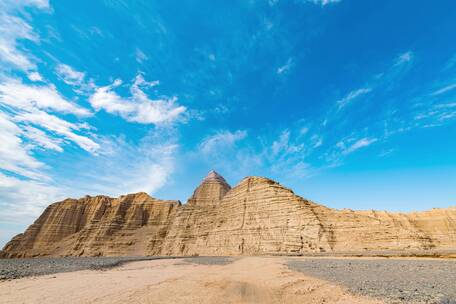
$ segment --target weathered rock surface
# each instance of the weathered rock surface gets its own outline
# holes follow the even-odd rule
[[[224,178],[214,171],[210,171],[208,175],[204,178],[201,184],[197,187],[192,196],[188,201],[188,205],[204,207],[211,206],[216,206],[231,188],[225,180]]]
[[[170,223],[180,203],[179,201],[167,201],[154,199],[145,193],[124,195],[116,199],[105,196],[87,197],[77,200],[69,199],[50,205],[36,221],[25,232],[14,237],[3,249],[3,256],[8,257],[59,256],[96,256],[101,255],[105,256],[154,254],[156,249],[160,247]]]
[[[70,199],[50,205],[38,219],[23,233],[13,238],[3,249],[2,256],[8,257],[59,256],[93,256],[146,255],[234,255],[299,254],[315,252],[363,252],[385,250],[456,250],[456,208],[434,209],[425,212],[403,213],[392,213],[384,211],[359,211],[330,209],[299,197],[290,190],[267,178],[247,177],[232,189],[221,176],[212,171],[201,183],[187,203],[182,206],[179,201],[166,201],[155,199],[144,193],[131,194],[114,199],[106,196],[86,197],[78,200]]]

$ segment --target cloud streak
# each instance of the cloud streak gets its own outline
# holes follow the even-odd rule
[[[73,114],[77,116],[83,117],[92,115],[90,111],[68,100],[61,95],[53,85],[44,86],[32,85],[27,85],[18,80],[12,79],[8,79],[0,83],[0,103],[6,106],[11,107],[25,111],[31,111],[35,109],[46,110],[52,110],[64,113]]]
[[[21,138],[22,130],[4,114],[0,113],[0,169],[29,178],[42,179],[48,179],[44,174],[40,173],[40,169],[45,165],[31,156],[28,149]]]
[[[341,2],[341,0],[306,0],[306,2],[309,2],[314,4],[319,5],[323,7],[331,4],[335,4]]]
[[[361,96],[366,94],[372,91],[372,89],[370,88],[362,88],[349,92],[349,94],[344,97],[336,102],[338,106],[339,109],[341,109],[347,106],[354,100],[360,97]]]
[[[214,134],[204,138],[199,147],[200,151],[204,154],[208,155],[213,154],[217,154],[228,149],[234,148],[235,144],[240,141],[247,137],[247,132],[244,130],[238,130],[233,132],[226,130],[220,130]]]
[[[56,67],[56,71],[59,77],[67,84],[73,86],[79,86],[83,84],[85,76],[86,75],[82,72],[77,71],[68,65],[64,64],[60,64]]]
[[[435,96],[443,94],[453,90],[456,89],[456,83],[451,83],[453,84],[450,84],[437,90],[430,94],[433,96]]]
[[[13,14],[24,9],[24,7],[34,7],[43,10],[49,9],[49,5],[48,1],[17,1],[5,0],[0,3],[0,70],[3,64],[3,69],[16,68],[26,71],[28,71],[36,69],[36,64],[27,52],[21,49],[19,41],[24,40],[28,40],[37,43],[39,39],[38,35],[34,32],[32,27],[25,21]]]

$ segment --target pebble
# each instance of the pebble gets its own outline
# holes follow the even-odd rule
[[[99,270],[114,267],[126,262],[148,260],[158,259],[164,257],[63,257],[61,258],[35,258],[13,259],[0,259],[0,280],[7,280],[30,276],[46,275],[63,272],[67,272],[90,269]]]
[[[456,304],[456,260],[436,260],[378,259],[327,259],[303,258],[301,259],[289,259],[287,264],[290,269],[302,272],[307,275],[343,285],[352,292],[363,295],[381,299],[388,303],[427,304]]]

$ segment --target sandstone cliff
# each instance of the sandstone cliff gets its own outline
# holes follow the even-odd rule
[[[136,193],[114,198],[103,196],[92,197],[88,196],[78,200],[69,199],[50,205],[36,221],[25,232],[14,237],[3,249],[3,256],[8,257],[52,256],[83,255],[136,255],[153,254],[155,248],[160,248],[169,224],[172,220],[180,203],[179,201],[166,201],[154,199],[145,193]]]
[[[194,192],[187,204],[181,205],[179,201],[166,201],[155,199],[144,193],[131,194],[117,198],[103,196],[87,197],[77,200],[69,199],[50,205],[36,221],[23,233],[13,238],[4,248],[1,254],[5,257],[55,256],[78,255],[242,255],[281,254],[300,254],[322,252],[364,252],[384,250],[456,250],[456,208],[438,209],[423,212],[405,213],[392,213],[384,211],[359,211],[330,209],[299,197],[290,190],[269,179],[258,177],[247,177],[232,189],[217,172],[210,172]]]

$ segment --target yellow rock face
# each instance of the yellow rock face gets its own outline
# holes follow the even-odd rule
[[[392,213],[384,211],[359,211],[331,209],[306,200],[296,195],[292,191],[269,179],[258,177],[248,177],[231,189],[224,179],[212,171],[203,181],[186,204],[182,206],[179,201],[165,201],[155,199],[144,193],[132,194],[113,199],[105,196],[87,197],[77,200],[69,199],[50,205],[38,219],[23,233],[13,238],[3,249],[3,257],[57,256],[130,255],[235,255],[298,254],[327,252],[331,253],[346,252],[358,253],[389,250],[401,251],[416,250],[456,250],[456,208],[438,209],[423,212],[407,213]]]
[[[154,199],[145,193],[138,193],[119,197],[115,199],[105,196],[87,197],[77,200],[69,199],[50,205],[36,221],[25,232],[14,237],[3,249],[3,257],[64,256],[71,255],[75,256],[118,255],[143,255],[147,253],[154,254],[154,249],[160,247],[170,222],[174,217],[176,211],[181,203],[177,201],[167,201]]]

